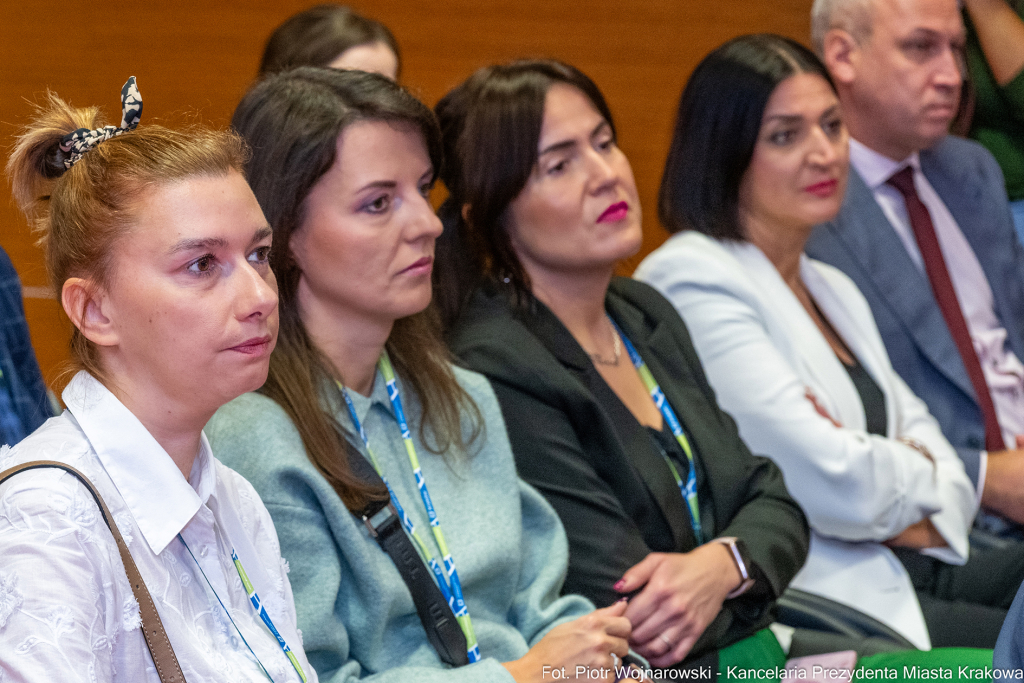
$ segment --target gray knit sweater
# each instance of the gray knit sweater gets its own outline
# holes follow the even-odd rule
[[[579,596],[558,597],[569,558],[563,526],[544,498],[517,477],[500,409],[488,382],[478,374],[456,369],[456,377],[481,410],[487,427],[467,454],[450,454],[446,460],[428,451],[419,439],[420,404],[412,392],[399,382],[404,406],[429,490],[462,584],[483,661],[453,670],[442,663],[427,640],[409,592],[391,561],[311,463],[295,428],[279,405],[259,394],[246,394],[220,409],[205,430],[218,458],[247,478],[261,495],[275,523],[283,555],[288,561],[304,648],[321,681],[335,683],[355,680],[463,683],[513,680],[499,662],[518,659],[554,625],[590,612],[593,605]],[[384,474],[426,543],[440,560],[382,378],[378,372],[370,398],[350,391],[357,413]],[[342,405],[336,416],[346,428],[352,428],[347,409]]]

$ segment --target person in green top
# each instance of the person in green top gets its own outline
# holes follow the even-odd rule
[[[1024,244],[1024,0],[963,0],[967,32],[966,59],[969,78],[974,88],[975,100],[969,135],[987,148],[997,160],[1005,177],[1007,192],[1019,240]]]

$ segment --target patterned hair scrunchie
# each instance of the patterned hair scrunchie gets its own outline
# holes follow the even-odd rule
[[[72,152],[70,156],[63,161],[65,169],[69,169],[88,151],[100,143],[107,140],[133,130],[137,127],[141,116],[143,105],[141,95],[136,84],[136,78],[132,75],[121,89],[122,117],[119,127],[109,125],[93,130],[81,128],[63,137],[60,143],[60,149],[66,152]]]

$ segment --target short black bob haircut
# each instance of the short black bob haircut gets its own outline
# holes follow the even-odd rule
[[[824,65],[811,51],[793,40],[772,34],[758,34],[738,37],[717,48],[701,61],[691,76],[681,96],[673,137],[659,191],[658,213],[660,221],[670,233],[693,229],[717,239],[746,241],[738,218],[739,186],[752,157],[767,103],[772,93],[781,82],[800,73],[820,74],[834,91],[835,87]]]
[[[614,139],[615,125],[605,99],[594,82],[575,67],[555,60],[523,60],[482,68],[442,98],[434,108],[442,130],[444,161],[440,177],[451,194],[439,212],[446,229],[437,245],[434,297],[446,326],[452,324],[475,288],[484,284],[510,288],[514,303],[520,304],[532,300],[530,283],[512,245],[505,223],[509,206],[523,191],[537,162],[547,94],[552,86],[559,83],[578,88],[608,123]]]

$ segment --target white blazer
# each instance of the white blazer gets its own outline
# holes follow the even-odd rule
[[[814,301],[885,395],[887,437],[867,434],[862,403],[850,377],[823,335],[768,258],[754,244],[717,241],[689,230],[674,236],[642,262],[635,276],[660,290],[675,305],[688,327],[709,380],[723,409],[732,415],[751,451],[772,457],[782,470],[789,490],[807,514],[812,531],[809,560],[793,581],[792,586],[853,606],[892,627],[921,649],[930,649],[930,640],[911,580],[898,558],[881,543],[928,516],[949,547],[922,551],[947,563],[964,564],[968,554],[968,535],[978,504],[977,495],[957,455],[926,408],[894,371],[866,301],[850,279],[834,267],[801,256],[801,276]],[[896,440],[907,436],[925,445],[936,460],[934,465],[912,448]],[[806,395],[809,390],[839,426],[820,414]]]

